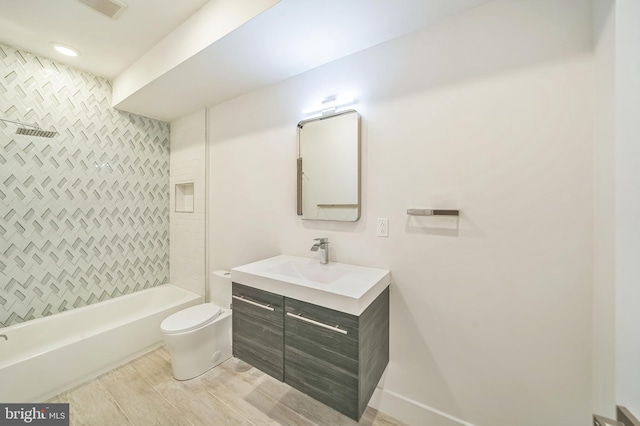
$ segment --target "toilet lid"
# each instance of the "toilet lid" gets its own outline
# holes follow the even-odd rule
[[[161,330],[166,333],[177,333],[190,331],[205,325],[211,322],[220,315],[221,311],[220,307],[212,303],[206,303],[204,304],[196,305],[175,313],[166,318],[161,324]]]

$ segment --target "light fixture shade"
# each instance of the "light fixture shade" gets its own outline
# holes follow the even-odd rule
[[[335,109],[355,103],[356,101],[352,95],[348,94],[343,94],[339,95],[333,95],[326,98],[320,103],[308,108],[302,111],[305,114],[313,114],[318,112],[322,112],[328,110]]]

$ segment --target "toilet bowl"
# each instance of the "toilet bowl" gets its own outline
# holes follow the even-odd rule
[[[213,303],[205,303],[184,309],[169,316],[162,322],[160,327],[167,347],[170,353],[173,375],[177,380],[187,380],[200,375],[230,358],[232,353],[231,330],[232,319],[231,310],[223,308]],[[224,279],[228,280],[228,274]]]

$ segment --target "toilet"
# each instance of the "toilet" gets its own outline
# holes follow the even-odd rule
[[[214,303],[204,303],[187,308],[171,315],[164,320],[160,326],[166,344],[170,352],[173,375],[177,380],[188,380],[200,375],[230,358],[232,353],[231,330],[231,310],[223,308]],[[230,285],[229,273],[225,271],[216,271],[212,284]]]

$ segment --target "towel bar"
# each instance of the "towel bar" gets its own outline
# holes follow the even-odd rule
[[[417,216],[459,216],[459,210],[454,210],[432,209],[407,209],[407,214]]]

